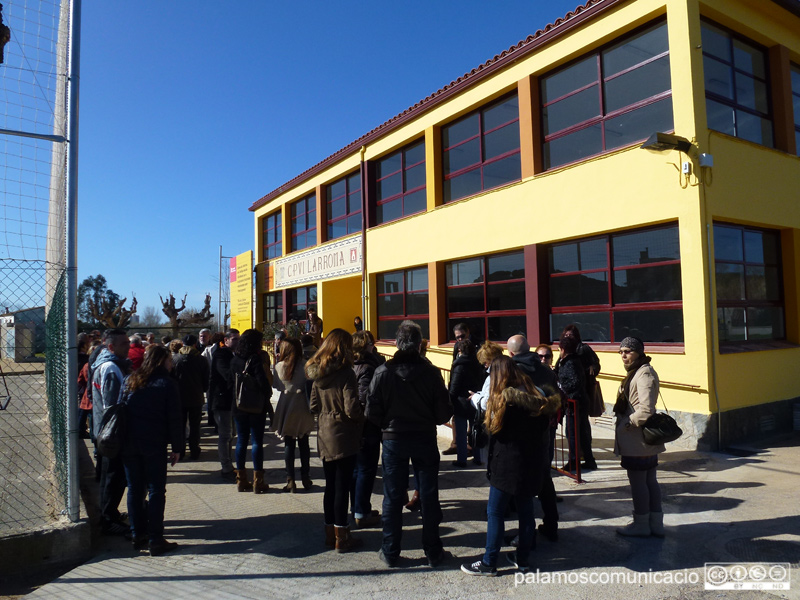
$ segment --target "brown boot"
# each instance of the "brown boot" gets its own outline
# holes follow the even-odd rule
[[[288,492],[295,493],[296,493],[297,487],[294,478],[290,477],[287,477],[287,483],[283,490]]]
[[[350,535],[349,527],[345,526],[343,527],[335,526],[335,548],[337,553],[342,553],[350,551],[360,547],[363,545],[363,540],[354,538]]]
[[[254,470],[254,474],[253,489],[254,493],[258,494],[267,493],[269,489],[268,484],[264,480],[264,469],[260,470]]]
[[[335,539],[335,526],[326,524],[325,527],[325,546],[330,548],[334,548],[336,540]]]
[[[236,470],[236,478],[237,490],[240,492],[246,492],[253,491],[253,486],[248,477],[247,469],[243,469],[239,470]]]

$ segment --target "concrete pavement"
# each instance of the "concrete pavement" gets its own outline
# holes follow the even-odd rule
[[[282,443],[272,434],[267,434],[266,462],[270,494],[237,493],[234,485],[219,478],[215,437],[204,435],[201,460],[182,463],[170,469],[167,491],[166,536],[181,545],[176,553],[156,558],[137,553],[121,538],[98,538],[93,559],[30,594],[29,598],[318,598],[481,598],[510,597],[618,599],[711,598],[800,598],[800,517],[797,498],[800,480],[800,434],[774,441],[768,446],[733,454],[669,451],[662,456],[659,477],[664,497],[666,539],[626,539],[615,534],[615,528],[628,522],[632,508],[626,476],[612,453],[613,431],[606,425],[594,426],[594,446],[600,469],[586,474],[582,485],[562,476],[554,478],[557,490],[562,497],[560,539],[555,544],[539,537],[535,557],[540,582],[525,582],[501,561],[499,578],[470,577],[459,570],[460,563],[478,559],[485,543],[488,486],[483,469],[453,470],[451,457],[443,457],[440,482],[444,519],[441,530],[445,547],[454,556],[437,569],[428,568],[421,549],[420,513],[405,513],[402,568],[387,570],[377,557],[382,533],[377,529],[354,532],[366,542],[362,551],[339,555],[323,547],[322,470],[319,460],[312,457],[312,477],[317,485],[309,492],[293,494],[278,491],[283,484]],[[705,562],[791,562],[791,590],[778,591],[704,591]],[[381,495],[375,494],[372,504],[380,510]]]

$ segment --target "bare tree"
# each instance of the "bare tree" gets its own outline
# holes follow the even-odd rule
[[[105,297],[100,297],[97,305],[92,298],[87,298],[87,303],[92,316],[98,322],[110,329],[117,328],[127,328],[130,323],[132,315],[136,314],[138,302],[134,295],[129,309],[124,308],[127,298],[123,298],[117,304]]]
[[[146,306],[142,312],[140,317],[139,324],[142,327],[154,327],[160,325],[162,321],[161,315],[158,309],[152,306]]]
[[[168,317],[172,332],[173,337],[177,337],[180,329],[187,326],[205,324],[215,316],[210,312],[211,294],[206,295],[203,309],[199,311],[190,309],[182,316],[180,314],[186,310],[186,298],[188,294],[184,295],[180,307],[176,307],[176,299],[170,291],[167,302],[159,295],[162,305],[162,312]]]

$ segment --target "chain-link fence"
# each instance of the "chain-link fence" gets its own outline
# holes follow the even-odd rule
[[[68,398],[67,275],[67,131],[69,0],[3,0],[2,21],[11,31],[0,68],[0,535],[39,528],[57,518],[66,509],[70,478],[78,477],[69,467],[68,409],[75,398]]]

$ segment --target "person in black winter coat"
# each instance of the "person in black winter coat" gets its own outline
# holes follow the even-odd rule
[[[380,515],[377,510],[372,510],[370,499],[377,473],[381,440],[381,431],[379,425],[366,421],[364,425],[362,436],[361,448],[356,456],[356,464],[351,491],[351,503],[356,525],[360,528],[373,527],[381,523]],[[353,334],[354,371],[357,379],[359,401],[365,411],[368,391],[374,374],[379,365],[378,358],[374,352],[374,338],[371,332],[362,329]]]
[[[198,460],[200,453],[200,430],[205,392],[207,388],[209,379],[209,363],[196,348],[197,340],[194,335],[190,334],[183,339],[184,346],[179,350],[178,355],[174,360],[173,374],[178,381],[181,397],[184,431],[188,420],[189,430],[188,441],[191,459]],[[181,460],[185,455],[185,442],[181,449]]]
[[[486,374],[484,369],[477,360],[476,349],[471,340],[465,339],[456,343],[457,356],[452,364],[449,388],[449,392],[454,411],[454,420],[457,456],[454,466],[461,468],[466,467],[467,453],[467,426],[474,418],[475,410],[469,400],[470,393],[482,387]],[[475,465],[481,465],[479,449],[473,448]]]
[[[144,549],[148,542],[151,555],[156,556],[174,550],[178,545],[164,539],[164,518],[167,469],[167,448],[171,446],[170,464],[176,465],[182,445],[181,406],[178,384],[168,373],[173,364],[170,351],[160,346],[152,345],[147,348],[141,368],[126,380],[123,402],[127,405],[126,437],[122,450],[122,458],[128,485],[128,510],[133,537],[133,544],[136,549]],[[149,490],[149,497],[145,507],[145,495]]]
[[[516,365],[512,358],[501,356],[493,361],[490,367],[490,393],[485,420],[486,428],[490,435],[487,475],[490,485],[487,513],[487,535],[485,552],[480,560],[462,565],[462,572],[473,575],[496,575],[499,552],[503,544],[505,512],[513,498],[519,518],[519,538],[517,550],[508,554],[508,563],[522,571],[528,570],[528,559],[534,543],[535,527],[533,497],[539,493],[546,472],[549,468],[549,417],[559,408],[560,398],[557,394],[546,397]]]
[[[556,369],[559,385],[568,399],[575,400],[575,403],[567,403],[565,413],[569,451],[568,463],[563,466],[565,470],[574,471],[577,467],[577,463],[582,453],[585,462],[580,465],[585,470],[591,470],[597,467],[591,448],[592,443],[591,426],[589,420],[589,401],[583,364],[577,353],[578,342],[575,337],[562,335],[560,342],[560,350],[561,354]],[[576,447],[576,421],[579,432],[579,447]]]
[[[229,480],[235,480],[233,464],[231,458],[231,443],[233,435],[233,425],[231,409],[233,401],[234,389],[234,384],[230,369],[230,364],[233,357],[233,351],[238,344],[240,337],[239,331],[234,328],[225,333],[223,344],[216,349],[212,355],[209,385],[209,401],[213,409],[218,431],[218,454],[222,469],[221,473],[223,478]]]
[[[235,454],[237,467],[236,474],[238,491],[253,491],[258,494],[268,491],[268,486],[264,480],[263,455],[263,441],[267,414],[273,415],[270,399],[272,392],[271,372],[269,354],[263,350],[263,334],[260,330],[250,329],[243,332],[230,363],[229,381],[234,382],[233,397],[236,395],[235,383],[237,375],[247,374],[254,377],[263,396],[263,405],[259,413],[251,413],[240,410],[234,401],[230,407],[237,432],[237,441]],[[254,472],[252,484],[245,469],[247,450],[252,438],[252,457]]]

